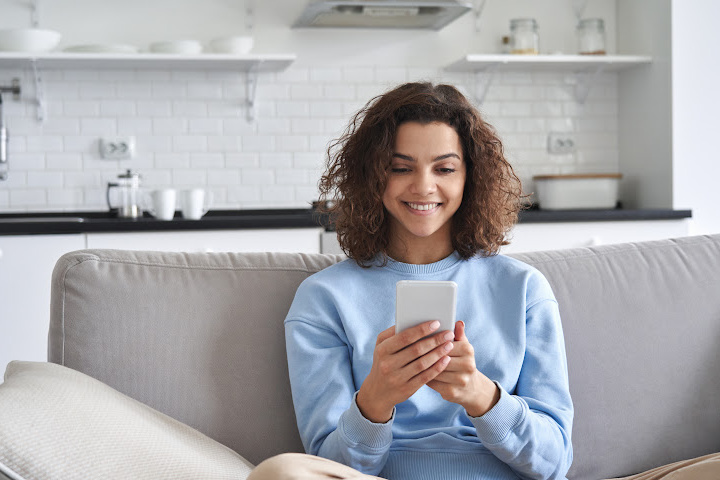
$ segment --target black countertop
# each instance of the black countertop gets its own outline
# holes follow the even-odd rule
[[[61,234],[101,232],[111,233],[132,232],[248,229],[268,229],[324,227],[328,230],[333,230],[326,217],[309,208],[305,209],[292,209],[238,210],[220,210],[208,212],[201,220],[186,220],[178,213],[173,220],[165,221],[157,220],[149,216],[136,219],[124,219],[115,217],[106,212],[20,213],[0,214],[0,235],[53,234]],[[667,220],[691,218],[691,210],[634,210],[621,208],[605,210],[570,210],[546,211],[534,208],[520,212],[519,223],[540,223],[618,221]]]

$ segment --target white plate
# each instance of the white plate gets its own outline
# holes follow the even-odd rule
[[[235,36],[233,37],[222,37],[211,40],[210,45],[211,50],[216,53],[233,54],[247,54],[252,49],[254,42],[253,36]]]
[[[202,46],[199,41],[191,40],[179,40],[177,41],[161,41],[150,44],[149,49],[151,53],[176,54],[183,54],[187,55],[198,54],[202,52]]]
[[[110,53],[131,54],[138,53],[138,48],[132,45],[116,44],[93,44],[91,45],[79,45],[67,47],[62,51],[72,53]]]

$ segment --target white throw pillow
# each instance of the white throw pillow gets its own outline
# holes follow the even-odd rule
[[[4,383],[0,385],[0,471],[13,480],[50,479],[174,479],[246,479],[253,465],[233,451],[192,428],[139,402],[84,374],[59,365],[49,363],[16,361],[8,364]]]

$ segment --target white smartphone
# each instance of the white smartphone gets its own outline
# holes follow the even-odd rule
[[[440,321],[440,327],[437,331],[449,330],[454,332],[456,310],[457,284],[451,281],[425,281],[403,280],[396,283],[396,334],[410,327],[432,320]]]

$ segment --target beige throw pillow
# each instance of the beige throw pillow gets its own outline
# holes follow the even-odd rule
[[[139,402],[84,374],[56,364],[36,362],[11,362],[7,367],[4,384],[0,384],[0,471],[13,480],[48,479],[174,479],[246,479],[253,465],[233,451],[190,427]]]

